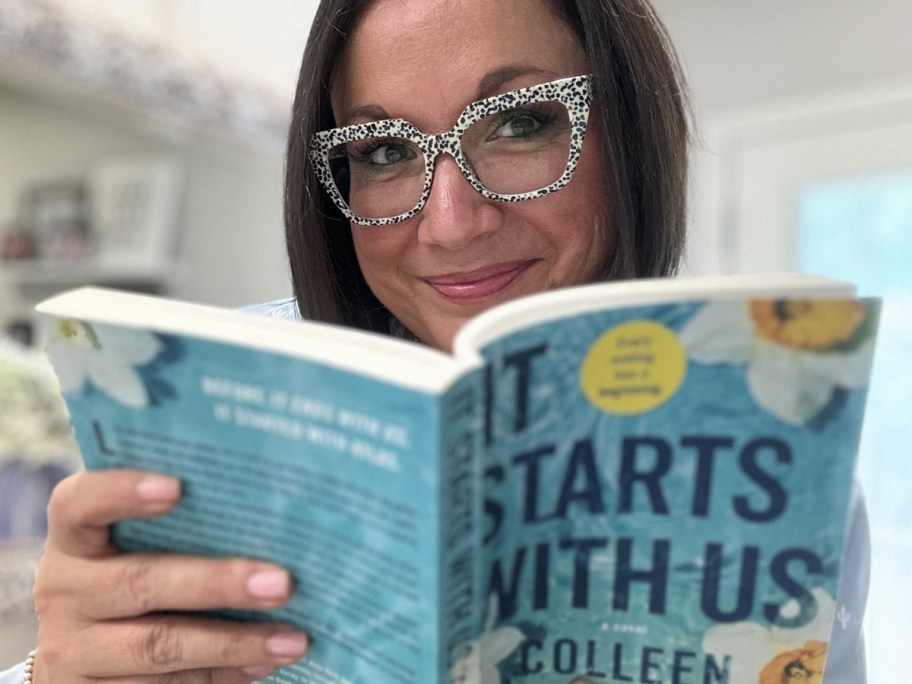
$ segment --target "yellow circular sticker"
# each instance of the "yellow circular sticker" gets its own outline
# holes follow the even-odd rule
[[[686,374],[687,362],[686,353],[674,332],[666,326],[653,321],[642,320],[625,323],[610,330],[600,337],[590,349],[580,369],[580,385],[588,400],[596,407],[607,412],[621,414],[637,414],[651,410],[667,401],[678,390]]]

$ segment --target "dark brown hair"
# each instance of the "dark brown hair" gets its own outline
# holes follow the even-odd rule
[[[686,217],[687,154],[689,142],[689,111],[681,71],[665,29],[647,0],[550,0],[558,16],[570,26],[588,55],[594,77],[595,116],[599,115],[607,170],[606,187],[612,189],[613,217],[619,248],[605,268],[606,279],[670,276],[676,269],[683,249]],[[373,0],[321,0],[302,60],[287,149],[285,184],[286,239],[295,295],[303,317],[380,331],[387,330],[389,315],[368,288],[357,262],[348,224],[319,185],[307,153],[311,133],[336,126],[329,99],[333,70],[359,17]]]

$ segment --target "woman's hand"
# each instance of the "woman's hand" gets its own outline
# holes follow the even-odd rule
[[[306,652],[306,636],[290,628],[276,624],[240,623],[173,613],[219,608],[270,609],[283,605],[292,593],[292,583],[287,571],[267,563],[244,559],[221,559],[159,554],[118,554],[110,542],[109,524],[125,517],[151,517],[171,510],[181,495],[177,479],[130,470],[81,472],[64,480],[53,492],[48,509],[49,532],[33,595],[39,619],[38,649],[33,678],[35,684],[78,684],[103,680],[107,682],[216,683],[247,682],[264,677],[278,666],[295,663]]]

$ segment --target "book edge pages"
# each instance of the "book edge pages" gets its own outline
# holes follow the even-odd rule
[[[527,327],[592,311],[618,309],[633,306],[672,303],[699,300],[742,298],[779,298],[787,296],[801,296],[821,298],[854,298],[857,290],[851,283],[816,275],[797,273],[768,273],[680,278],[660,278],[599,283],[536,294],[504,304],[481,314],[467,323],[458,333],[454,342],[454,354],[458,357],[475,357],[480,349],[495,340]]]
[[[102,324],[152,330],[165,334],[182,335],[242,346],[308,360],[371,377],[396,385],[436,394],[441,393],[470,365],[442,352],[402,340],[334,325],[276,318],[239,310],[99,287],[83,287],[50,297],[34,307],[40,315],[59,319],[70,318]]]

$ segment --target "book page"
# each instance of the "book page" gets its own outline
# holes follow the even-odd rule
[[[183,483],[182,501],[173,513],[149,520],[126,520],[114,525],[114,541],[123,551],[161,551],[222,556],[240,555],[273,561],[289,569],[297,583],[292,602],[270,613],[226,613],[229,617],[290,622],[307,631],[313,640],[309,656],[301,664],[276,673],[268,681],[318,684],[386,683],[391,684],[426,684],[437,677],[439,524],[438,517],[440,407],[436,396],[306,360],[202,339],[68,319],[57,322],[59,334],[50,340],[49,354],[61,379],[87,468],[130,467],[176,475]]]
[[[471,358],[482,348],[497,338],[536,324],[607,308],[619,308],[641,304],[697,301],[709,298],[718,299],[741,299],[748,296],[773,298],[785,296],[830,297],[850,297],[855,295],[854,285],[814,274],[790,273],[771,274],[767,273],[670,279],[664,278],[606,282],[541,293],[510,302],[485,312],[469,322],[459,333],[454,343],[454,352],[457,357]]]
[[[196,337],[309,360],[408,387],[432,393],[442,392],[471,365],[455,359],[449,354],[399,339],[336,325],[269,317],[246,312],[166,298],[96,287],[84,287],[62,293],[42,302],[35,310],[44,316],[68,317],[130,328],[151,329],[166,333]]]

